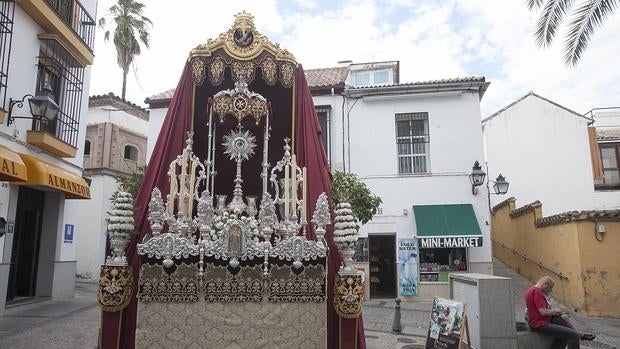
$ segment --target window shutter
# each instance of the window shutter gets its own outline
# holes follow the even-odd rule
[[[597,140],[596,129],[595,127],[588,127],[588,133],[590,153],[592,166],[593,177],[595,180],[604,178],[600,151]]]

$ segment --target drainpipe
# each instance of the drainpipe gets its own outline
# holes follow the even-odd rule
[[[347,138],[346,142],[347,150],[347,157],[345,160],[345,149],[344,128],[345,122],[344,104],[347,96],[343,93],[341,93],[342,99],[342,162],[343,172],[347,173],[345,164],[348,159],[349,163],[349,171],[351,171],[351,124],[350,120],[351,112],[357,103],[362,97],[355,97],[355,101],[347,110],[346,116],[347,122]]]
[[[343,172],[346,173],[345,158],[345,109],[345,105],[346,97],[345,95],[341,93],[342,99],[341,115],[342,135],[342,156]]]

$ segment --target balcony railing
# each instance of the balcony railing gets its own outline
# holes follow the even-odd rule
[[[35,94],[40,94],[46,81],[51,85],[53,95],[60,108],[58,115],[54,121],[40,120],[34,119],[31,131],[43,131],[48,133],[72,147],[77,148],[77,144],[82,104],[84,69],[58,41],[52,38],[44,39],[40,38],[41,42],[41,53],[38,57],[38,76]],[[52,83],[52,76],[56,82]]]
[[[6,93],[8,81],[8,75],[11,52],[12,37],[14,20],[15,4],[14,0],[0,0],[0,108],[4,108],[6,100]]]
[[[75,0],[45,0],[48,4],[58,15],[77,35],[90,50],[93,51],[96,26],[95,20],[93,19],[79,2]]]
[[[37,132],[46,132],[67,144],[77,149],[77,140],[79,129],[79,120],[76,120],[62,111],[60,111],[55,119],[52,121],[45,119],[33,119],[31,130]]]

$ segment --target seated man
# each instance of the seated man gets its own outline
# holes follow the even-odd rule
[[[568,345],[568,349],[578,349],[580,346],[579,339],[591,340],[596,337],[591,334],[584,334],[576,331],[563,312],[558,308],[551,308],[547,298],[554,286],[554,281],[548,276],[544,276],[538,280],[536,284],[530,287],[525,294],[525,301],[527,309],[527,319],[529,327],[534,331],[543,334],[548,335],[554,338],[551,349],[560,349],[564,348]]]

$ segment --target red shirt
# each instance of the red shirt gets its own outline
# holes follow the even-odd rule
[[[544,309],[548,308],[548,304],[543,292],[540,288],[533,286],[526,291],[525,296],[525,301],[527,309],[528,321],[528,325],[532,328],[537,328],[545,325],[549,323],[551,319],[551,316],[543,316],[539,311],[540,307]]]

